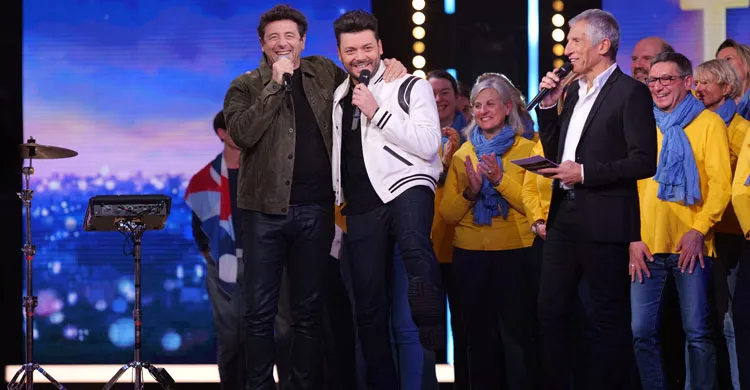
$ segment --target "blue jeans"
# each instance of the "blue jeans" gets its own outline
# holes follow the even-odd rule
[[[690,364],[688,372],[692,390],[714,390],[716,382],[716,354],[711,327],[710,317],[711,313],[708,290],[711,277],[712,258],[704,257],[705,268],[701,268],[697,261],[693,274],[683,273],[677,266],[679,254],[655,254],[653,263],[646,261],[652,278],[645,278],[643,283],[634,283],[631,288],[632,327],[635,353],[639,372],[644,390],[666,390],[668,386],[662,361],[660,341],[658,336],[661,318],[661,301],[667,275],[672,272],[679,297],[680,310],[687,343],[687,354]]]
[[[394,252],[392,290],[391,332],[394,357],[397,367],[401,390],[438,390],[438,384],[435,369],[435,353],[423,347],[420,342],[418,328],[414,322],[408,300],[408,288],[409,282],[406,270],[397,245]]]

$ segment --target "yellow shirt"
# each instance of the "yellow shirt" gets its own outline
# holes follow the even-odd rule
[[[526,217],[521,192],[525,170],[509,161],[530,156],[535,143],[516,135],[515,143],[502,156],[502,168],[504,173],[499,185],[495,188],[510,205],[507,220],[500,216],[493,218],[491,226],[479,226],[474,224],[472,207],[475,203],[463,198],[463,191],[469,186],[464,161],[468,155],[477,170],[477,157],[472,142],[465,142],[454,155],[445,183],[443,197],[440,204],[439,211],[447,223],[456,224],[453,247],[469,250],[495,251],[516,249],[532,246],[534,237]]]
[[[746,238],[750,239],[750,186],[746,186],[745,183],[750,173],[750,132],[747,132],[738,157],[737,165],[732,186],[732,203],[742,230]]]
[[[730,152],[731,172],[735,171],[737,163],[737,159],[743,144],[743,141],[750,127],[750,122],[741,117],[739,114],[736,113],[727,130]],[[742,232],[731,202],[727,207],[721,220],[715,227],[716,232],[741,235]]]
[[[552,193],[552,180],[541,175],[526,170],[524,178],[522,190],[522,199],[524,203],[525,211],[528,221],[532,224],[539,220],[547,221]],[[544,155],[541,142],[537,142],[532,151],[532,155]]]
[[[689,230],[694,229],[705,235],[705,255],[714,256],[715,252],[712,227],[719,221],[730,199],[731,189],[731,179],[729,149],[726,128],[722,119],[710,110],[705,110],[684,129],[694,155],[699,175],[701,198],[700,205],[686,206],[680,203],[663,201],[657,198],[659,184],[652,178],[639,180],[639,193],[641,209],[641,237],[652,253],[677,253],[676,248],[681,239]],[[658,153],[661,153],[663,135],[657,128],[657,137]]]

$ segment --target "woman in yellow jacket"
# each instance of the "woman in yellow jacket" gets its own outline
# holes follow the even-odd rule
[[[737,164],[732,187],[732,203],[745,240],[740,259],[732,310],[733,310],[736,342],[736,350],[738,361],[739,380],[741,388],[750,388],[750,132],[748,132],[744,140],[737,160]]]
[[[512,389],[529,389],[528,361],[530,345],[529,330],[530,313],[527,306],[531,297],[526,294],[523,270],[534,236],[524,212],[521,190],[525,171],[510,161],[530,156],[534,143],[520,136],[526,128],[511,98],[512,92],[508,84],[493,77],[479,82],[472,88],[471,99],[474,120],[466,129],[467,142],[455,153],[449,169],[439,210],[447,223],[455,224],[453,267],[457,295],[461,303],[468,344],[469,377],[472,389],[494,389],[506,387],[504,382]],[[506,368],[498,370],[496,360],[501,330]]]

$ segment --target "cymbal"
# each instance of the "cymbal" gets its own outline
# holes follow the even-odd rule
[[[41,145],[34,142],[29,142],[20,145],[21,155],[22,159],[30,158],[35,159],[58,159],[74,157],[79,154],[75,151],[64,148],[52,146]]]

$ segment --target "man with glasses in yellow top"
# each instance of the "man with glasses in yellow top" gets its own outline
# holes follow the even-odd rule
[[[720,219],[730,199],[731,183],[729,150],[725,125],[719,116],[704,107],[689,91],[693,82],[691,62],[680,53],[660,53],[652,62],[648,83],[655,105],[654,110],[657,126],[658,163],[655,177],[639,182],[642,241],[631,243],[630,256],[632,327],[635,353],[642,384],[645,389],[667,389],[667,382],[662,362],[659,339],[661,297],[668,274],[674,275],[686,335],[689,366],[687,377],[692,389],[714,389],[716,380],[715,358],[716,354],[712,338],[708,292],[712,259],[715,255],[713,227]]]

